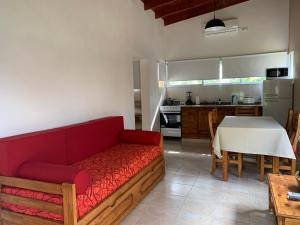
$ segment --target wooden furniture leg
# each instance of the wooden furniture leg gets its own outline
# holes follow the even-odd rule
[[[264,169],[265,171],[264,164],[264,155],[261,155],[260,158],[260,175],[259,179],[262,183],[263,182],[265,178],[265,174],[264,171],[265,173]]]
[[[277,225],[284,225],[284,218],[279,216],[277,216]]]
[[[64,217],[64,225],[77,225],[77,213],[76,208],[77,210],[76,201],[76,197],[75,184],[71,184],[65,183],[62,185],[63,199]]]
[[[291,175],[295,175],[296,173],[296,160],[291,160]]]
[[[276,157],[274,156],[272,161],[273,165],[273,171],[271,171],[275,174],[278,174],[279,172],[279,157]]]
[[[242,175],[242,164],[243,158],[241,153],[238,153],[238,177],[241,177]]]
[[[212,162],[211,169],[211,174],[214,175],[216,170],[216,155],[214,153],[213,151],[211,156],[212,158],[211,164]]]
[[[223,166],[223,179],[224,181],[228,181],[228,153],[227,151],[223,151],[223,155],[222,158],[223,164],[222,162]]]
[[[260,170],[261,160],[261,158],[258,154],[256,157],[257,167],[257,169]]]

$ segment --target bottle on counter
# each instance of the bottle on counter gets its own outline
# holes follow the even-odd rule
[[[195,100],[196,105],[200,105],[200,98],[201,97],[197,96],[196,95]]]

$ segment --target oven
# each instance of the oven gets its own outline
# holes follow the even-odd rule
[[[181,137],[181,107],[179,106],[161,106],[160,109],[160,120],[161,132],[163,136],[168,137]]]

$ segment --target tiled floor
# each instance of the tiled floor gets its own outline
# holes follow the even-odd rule
[[[268,210],[268,188],[266,183],[262,183],[258,181],[258,175],[255,163],[249,162],[245,164],[244,172],[242,178],[236,178],[236,169],[232,168],[230,174],[229,182],[225,182],[221,181],[221,172],[219,168],[215,176],[211,176],[209,172],[210,168],[210,157],[207,143],[172,141],[165,141],[166,176],[126,219],[121,225],[210,225],[275,225],[274,216]]]

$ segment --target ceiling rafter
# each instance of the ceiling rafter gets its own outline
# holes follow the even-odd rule
[[[144,9],[147,10],[152,9],[152,10],[156,8],[170,3],[175,1],[177,0],[142,0],[144,3]]]
[[[175,3],[171,5],[166,5],[158,8],[154,10],[156,19],[157,18],[161,18],[184,11],[188,9],[191,9],[197,7],[205,7],[210,4],[211,4],[211,2],[206,0],[181,0],[183,1],[178,1]]]
[[[145,10],[150,9],[154,11],[156,18],[162,18],[165,25],[169,25],[175,23],[195,17],[208,13],[225,8],[231,6],[248,1],[250,0],[142,0],[144,3]]]

